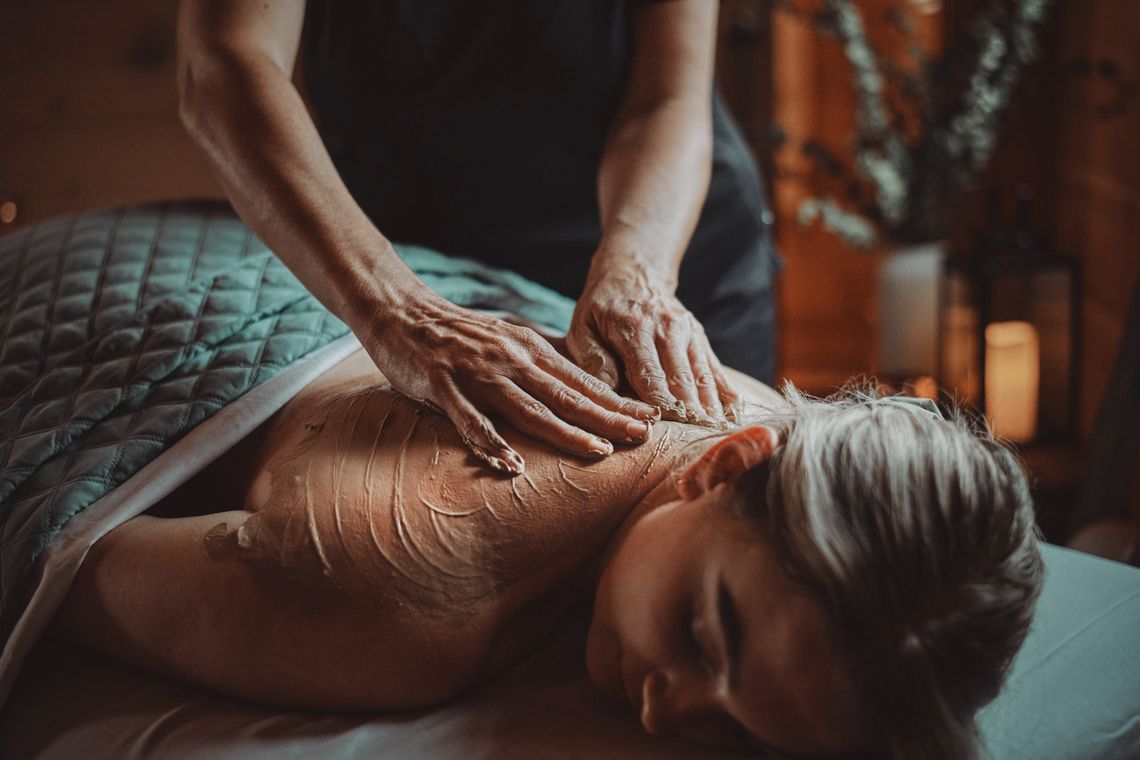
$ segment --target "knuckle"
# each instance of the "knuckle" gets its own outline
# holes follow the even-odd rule
[[[565,407],[576,408],[582,406],[584,399],[580,393],[566,386],[562,386],[555,389],[553,393],[553,399],[556,405],[560,407]]]
[[[501,359],[513,356],[517,350],[518,346],[518,341],[501,335],[496,335],[489,338],[486,342],[486,349],[491,356],[497,359]]]
[[[534,330],[528,327],[520,326],[512,326],[511,335],[516,343],[530,351],[537,351],[549,348],[549,343]]]
[[[697,385],[703,388],[715,387],[717,383],[716,379],[712,373],[708,371],[702,371],[696,376],[695,380]]]
[[[627,343],[633,343],[637,338],[639,334],[638,322],[630,316],[623,316],[613,318],[607,321],[608,333],[614,336],[618,339]]]
[[[669,378],[670,385],[692,385],[694,382],[694,378],[691,372],[684,370],[679,370],[674,372],[673,372]]]
[[[543,403],[534,399],[530,399],[520,403],[518,407],[519,413],[524,417],[533,421],[540,421],[549,417],[551,413]]]

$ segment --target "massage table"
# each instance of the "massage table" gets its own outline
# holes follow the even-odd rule
[[[224,205],[189,201],[115,209],[59,219],[0,238],[0,692],[0,758],[354,758],[713,758],[738,756],[644,733],[633,715],[606,702],[587,682],[583,653],[586,619],[568,619],[546,645],[506,674],[435,709],[388,715],[324,715],[280,710],[241,701],[148,673],[76,645],[62,644],[41,635],[88,549],[104,533],[150,507],[250,432],[315,377],[360,347],[346,327],[324,310]],[[1140,570],[1046,545],[1047,578],[1037,617],[1003,692],[979,717],[987,754],[996,758],[1140,758]],[[566,298],[515,275],[413,246],[397,246],[403,258],[431,288],[461,305],[522,320],[551,335],[565,331],[573,305]]]

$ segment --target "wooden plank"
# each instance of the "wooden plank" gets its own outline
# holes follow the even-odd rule
[[[0,46],[0,92],[4,93],[6,119],[47,119],[86,114],[132,114],[167,110],[176,103],[174,68],[174,25],[175,3],[132,0],[91,2],[51,0],[41,3],[23,3],[4,8],[3,42]]]
[[[1097,519],[1125,516],[1134,494],[1128,491],[1134,482],[1137,465],[1140,460],[1140,380],[1140,276],[1135,283],[1119,352],[1114,363],[1110,380],[1098,412],[1086,459],[1086,466],[1079,499],[1070,522],[1071,529],[1075,530]]]

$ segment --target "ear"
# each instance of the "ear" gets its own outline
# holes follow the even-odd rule
[[[746,471],[766,460],[779,443],[778,433],[771,428],[760,425],[734,431],[711,448],[687,469],[678,482],[679,495],[686,500],[691,500],[714,489],[719,484],[731,481]]]

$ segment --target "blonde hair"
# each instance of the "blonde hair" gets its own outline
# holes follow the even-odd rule
[[[786,407],[751,419],[780,429],[781,443],[769,460],[744,474],[734,486],[740,511],[762,521],[790,575],[821,598],[834,621],[837,641],[847,656],[860,715],[889,757],[970,759],[978,754],[975,712],[998,694],[1010,664],[1028,631],[1044,574],[1026,476],[1012,451],[992,436],[982,421],[955,410],[946,419],[933,407],[878,394],[868,387],[850,387],[824,400],[807,397],[789,384],[782,389]]]

